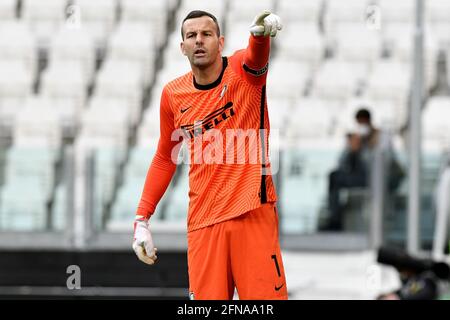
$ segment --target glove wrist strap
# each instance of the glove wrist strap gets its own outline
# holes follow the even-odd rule
[[[136,222],[141,222],[139,221],[146,222],[149,220],[149,219],[143,216],[139,215],[137,215],[135,219]]]

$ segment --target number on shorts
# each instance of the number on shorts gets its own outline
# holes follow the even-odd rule
[[[271,257],[274,261],[278,276],[281,277],[281,275],[279,265],[277,260],[277,256],[276,255],[272,255]]]

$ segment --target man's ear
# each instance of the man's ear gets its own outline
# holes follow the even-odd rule
[[[186,56],[187,55],[184,47],[184,42],[181,42],[180,45],[180,47],[182,54]]]
[[[224,36],[220,36],[219,39],[219,50],[221,54],[222,54],[224,47],[224,40],[225,42]]]

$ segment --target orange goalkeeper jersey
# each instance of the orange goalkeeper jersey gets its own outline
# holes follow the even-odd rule
[[[277,201],[276,193],[270,172],[270,165],[268,158],[269,123],[265,88],[270,47],[270,37],[250,37],[247,49],[237,51],[230,57],[223,57],[223,69],[218,79],[209,85],[197,85],[192,71],[168,83],[164,88],[161,96],[160,113],[160,138],[157,150],[147,175],[137,214],[150,217],[168,186],[176,168],[175,160],[180,146],[180,135],[187,143],[190,154],[188,232],[233,218],[259,207],[263,203]]]

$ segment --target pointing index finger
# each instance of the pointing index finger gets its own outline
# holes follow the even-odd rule
[[[257,18],[256,22],[257,26],[258,24],[262,24],[265,18],[271,14],[272,13],[268,10],[264,10]]]

